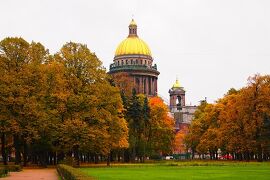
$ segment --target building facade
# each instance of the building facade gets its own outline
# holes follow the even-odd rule
[[[135,89],[137,94],[144,94],[148,96],[156,96],[157,92],[158,78],[159,72],[155,63],[153,66],[153,60],[150,49],[144,41],[138,37],[137,32],[137,25],[133,19],[132,20],[129,26],[129,34],[127,38],[120,43],[116,50],[113,62],[110,66],[109,74],[110,74],[117,79],[118,75],[125,74],[128,82],[132,85],[129,88]]]
[[[177,79],[175,83],[173,84],[172,88],[169,89],[170,101],[170,106],[169,104],[170,111],[175,120],[175,127],[176,131],[180,130],[186,126],[187,126],[192,123],[191,122],[194,116],[197,106],[190,106],[186,105],[185,96],[185,92],[186,92]]]

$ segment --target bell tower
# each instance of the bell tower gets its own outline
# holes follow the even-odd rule
[[[176,81],[173,85],[171,89],[169,90],[170,100],[170,111],[172,112],[176,112],[181,110],[185,105],[185,91],[183,87],[181,87],[178,79],[176,79]]]

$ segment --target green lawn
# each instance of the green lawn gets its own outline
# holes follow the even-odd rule
[[[99,180],[108,180],[112,179],[123,180],[142,180],[175,179],[189,179],[225,179],[232,180],[230,179],[243,180],[270,180],[270,163],[216,163],[208,164],[210,163],[192,165],[177,163],[172,164],[157,164],[120,166],[109,167],[89,168],[81,168],[81,170],[91,176],[95,177]]]

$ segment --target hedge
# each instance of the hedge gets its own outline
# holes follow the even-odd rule
[[[9,172],[18,172],[22,170],[22,167],[19,165],[0,165],[0,169],[4,169],[8,171]]]
[[[95,180],[95,178],[91,177],[90,177],[86,175],[78,169],[72,167],[67,165],[62,164],[58,164],[60,165],[57,165],[57,171],[59,175],[60,175],[63,180]]]
[[[0,166],[0,177],[2,177],[7,176],[8,172],[8,170],[4,168],[1,168]]]

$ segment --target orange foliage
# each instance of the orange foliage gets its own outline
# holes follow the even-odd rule
[[[151,140],[153,149],[165,153],[170,153],[172,150],[173,143],[175,134],[174,131],[174,120],[168,115],[169,111],[167,106],[160,97],[154,97],[149,99],[149,103],[150,111],[151,123],[150,121],[151,127]]]
[[[176,134],[174,144],[174,153],[177,154],[185,153],[186,152],[186,148],[184,142],[184,140],[188,132],[188,126],[183,126]]]
[[[239,90],[230,89],[226,95],[213,104],[209,104],[205,103],[200,105],[195,113],[194,119],[190,128],[190,132],[185,139],[186,144],[194,153],[196,151],[201,154],[210,153],[211,158],[217,158],[217,153],[219,149],[224,153],[236,154],[236,159],[241,159],[243,158],[247,160],[253,159],[255,154],[258,161],[262,161],[262,158],[268,156],[270,142],[269,138],[270,132],[270,110],[269,106],[270,96],[270,76],[268,75],[263,76],[259,75],[254,76],[249,78],[247,86]]]

